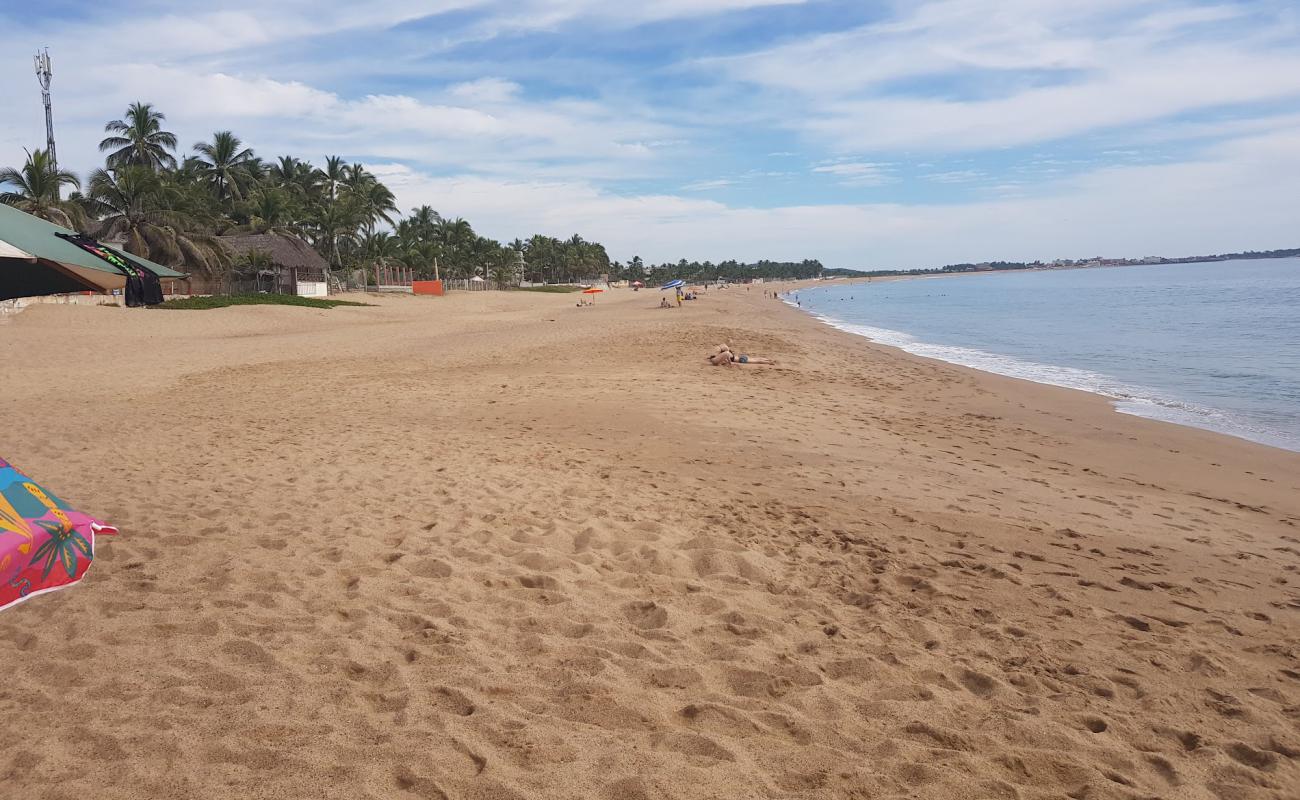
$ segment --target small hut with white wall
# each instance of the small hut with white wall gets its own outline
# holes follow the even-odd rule
[[[222,236],[218,239],[236,261],[265,260],[264,264],[241,274],[244,280],[255,281],[258,291],[305,296],[324,296],[328,294],[328,262],[310,245],[299,237],[283,234],[260,233]],[[263,254],[265,259],[257,259],[254,254]]]

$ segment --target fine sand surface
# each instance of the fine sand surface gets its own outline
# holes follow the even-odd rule
[[[120,526],[83,584],[0,613],[1,798],[604,798],[1300,798],[1300,455],[1113,413],[1103,399],[924,361],[827,328],[755,289],[714,292],[680,309],[658,310],[659,292],[611,291],[583,310],[567,295],[492,293],[380,298],[372,309],[239,308],[194,312],[37,305],[0,325],[0,453],[84,510]],[[779,368],[711,368],[703,355],[724,340],[738,351],[778,358]]]

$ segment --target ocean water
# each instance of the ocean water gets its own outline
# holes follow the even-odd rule
[[[817,288],[790,294],[786,299],[835,327],[917,354],[1008,376],[1093,392],[1111,398],[1118,411],[1215,431],[1300,452],[1300,258],[1281,259],[950,276]]]

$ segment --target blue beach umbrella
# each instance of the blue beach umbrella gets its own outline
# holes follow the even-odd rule
[[[675,279],[661,286],[661,291],[671,289],[679,288],[685,285],[685,281],[681,279]]]

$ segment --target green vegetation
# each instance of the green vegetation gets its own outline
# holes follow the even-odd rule
[[[122,119],[110,120],[98,148],[107,155],[103,168],[94,170],[85,181],[85,192],[62,197],[62,186],[81,190],[83,183],[72,172],[56,171],[51,159],[40,149],[30,153],[24,167],[0,169],[0,201],[98,238],[122,237],[126,251],[174,268],[218,281],[237,268],[248,269],[255,266],[240,257],[239,264],[218,238],[227,234],[269,234],[298,237],[313,245],[335,273],[374,272],[378,267],[408,267],[417,279],[481,277],[496,287],[516,286],[521,281],[571,285],[608,276],[613,280],[642,280],[651,284],[673,279],[815,278],[821,272],[821,263],[682,261],[650,267],[637,256],[625,264],[611,260],[604,246],[575,234],[564,240],[540,234],[506,244],[477,234],[467,220],[445,216],[425,204],[401,219],[393,192],[360,164],[329,156],[320,168],[289,154],[267,162],[231,131],[215,131],[210,140],[193,144],[189,156],[181,152],[176,134],[164,129],[165,115],[146,102],[130,104]]]
[[[721,280],[732,282],[740,282],[756,278],[767,280],[786,279],[806,279],[819,277],[824,271],[823,265],[817,260],[806,260],[799,262],[776,262],[764,260],[752,263],[746,263],[730,260],[717,263],[681,260],[675,263],[665,263],[657,265],[645,265],[639,257],[635,257],[625,265],[615,262],[611,271],[611,279],[640,280],[651,286],[656,286],[677,278],[693,282]]]
[[[572,285],[550,284],[545,285],[526,287],[519,287],[519,291],[526,291],[546,293],[568,293],[581,291],[584,288],[580,285]]]
[[[202,310],[242,305],[280,305],[327,309],[339,306],[370,306],[371,304],[351,301],[301,297],[293,295],[267,294],[245,294],[243,295],[208,296],[198,296],[182,299],[169,300],[157,307],[164,309],[191,310]]]
[[[524,275],[526,249],[540,259],[532,274],[569,282],[608,273],[610,261],[603,247],[575,235],[564,241],[541,236],[506,244],[478,235],[467,220],[442,215],[425,205],[401,220],[392,191],[361,165],[332,155],[319,167],[289,154],[267,162],[231,131],[215,131],[210,139],[193,145],[188,155],[181,152],[177,136],[165,128],[166,116],[147,102],[131,103],[122,118],[107,122],[99,150],[105,154],[104,166],[88,175],[84,193],[63,188],[82,189],[81,179],[68,171],[56,171],[44,151],[31,151],[24,167],[0,169],[0,201],[96,238],[124,238],[126,251],[208,279],[222,280],[236,267],[248,268],[245,258],[237,262],[218,236],[254,233],[299,237],[315,247],[334,272],[372,271],[377,267],[409,267],[417,278],[482,278],[498,286],[515,286]]]
[[[0,168],[0,186],[7,185],[12,188],[0,193],[1,202],[55,224],[70,228],[85,224],[85,216],[77,204],[60,200],[61,187],[65,185],[80,188],[80,182],[75,174],[62,170],[55,170],[53,162],[44,150],[37,149],[28,153],[27,161],[22,168]]]

